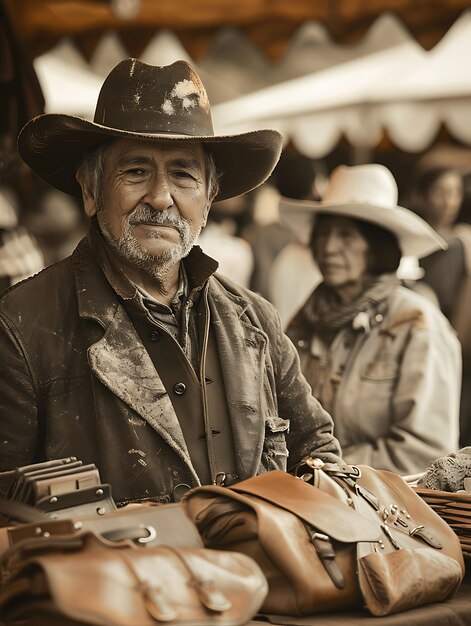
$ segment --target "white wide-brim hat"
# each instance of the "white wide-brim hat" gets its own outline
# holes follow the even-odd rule
[[[387,168],[379,164],[367,164],[356,166],[340,166],[335,169],[329,179],[328,185],[322,201],[297,200],[281,197],[279,207],[281,220],[290,228],[302,243],[308,244],[316,215],[321,213],[357,219],[372,223],[395,234],[403,256],[424,257],[437,250],[448,248],[445,240],[423,219],[409,209],[398,206],[398,189],[394,177]]]

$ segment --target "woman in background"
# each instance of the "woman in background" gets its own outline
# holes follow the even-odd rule
[[[451,320],[453,311],[461,281],[465,272],[465,242],[460,235],[460,227],[455,231],[455,224],[463,198],[463,185],[462,178],[459,172],[451,168],[445,167],[435,167],[418,172],[410,206],[444,238],[448,245],[446,250],[436,251],[421,260],[421,266],[425,269],[424,282],[431,286],[437,295],[442,312]],[[467,230],[471,232],[471,226],[463,225]]]
[[[307,236],[311,250],[323,279],[288,326],[288,334],[298,349],[304,374],[312,387],[313,394],[331,414],[346,463],[361,463],[407,475],[422,472],[435,459],[458,448],[458,420],[461,360],[459,343],[448,322],[435,305],[424,297],[400,285],[395,274],[402,256],[423,256],[446,245],[439,235],[423,220],[412,212],[397,205],[397,186],[391,173],[383,165],[372,165],[336,168],[330,179],[323,202],[286,201],[282,207],[283,215],[301,235]]]

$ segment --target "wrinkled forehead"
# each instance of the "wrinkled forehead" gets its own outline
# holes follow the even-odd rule
[[[206,159],[206,151],[204,145],[199,142],[182,140],[162,141],[153,141],[128,138],[119,138],[110,143],[106,148],[105,157],[109,162],[117,162],[124,158],[139,158],[140,156],[159,162],[163,160],[186,159],[193,161],[203,167]]]

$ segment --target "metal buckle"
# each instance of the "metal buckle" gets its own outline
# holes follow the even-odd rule
[[[157,536],[157,534],[156,529],[152,526],[140,525],[139,527],[144,529],[149,533],[147,537],[137,538],[137,542],[142,544],[146,544],[151,542],[155,540]]]
[[[351,468],[356,471],[355,472],[353,475],[357,478],[360,478],[362,475],[361,469],[358,466],[352,465]]]
[[[213,485],[218,486],[224,486],[227,476],[226,472],[221,472],[217,473],[213,481]]]
[[[309,467],[313,469],[320,469],[324,466],[324,462],[320,459],[319,458],[307,457],[303,462]]]
[[[426,527],[423,525],[418,525],[409,531],[409,535],[412,537],[420,531]]]

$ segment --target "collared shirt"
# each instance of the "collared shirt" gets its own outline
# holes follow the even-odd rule
[[[175,340],[181,343],[181,322],[183,305],[188,296],[188,282],[183,264],[181,264],[179,274],[179,283],[177,291],[169,306],[159,301],[139,286],[136,285],[137,291],[137,295],[142,305],[148,310],[152,317],[165,326],[166,330],[173,336]]]

